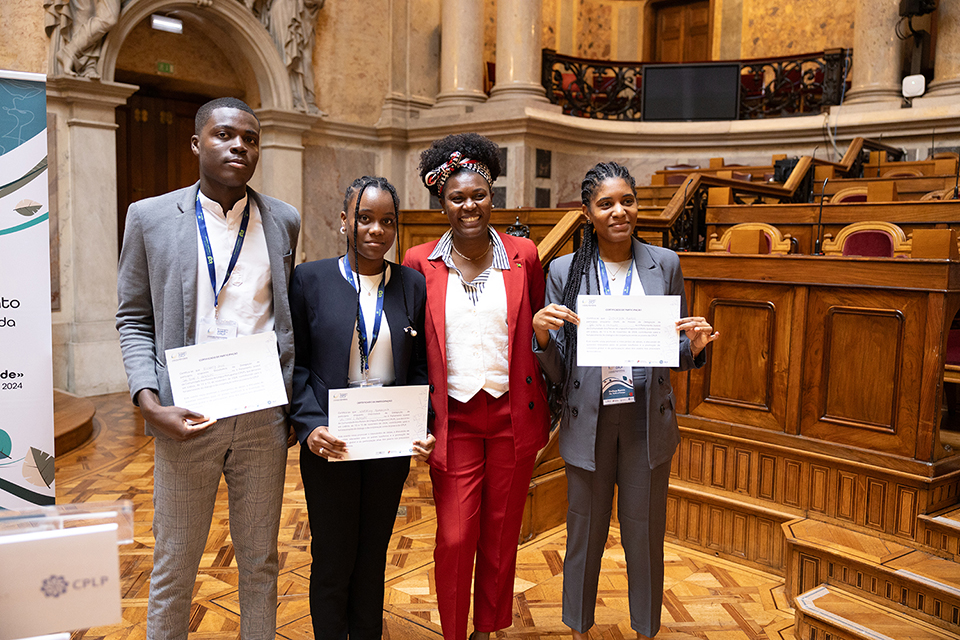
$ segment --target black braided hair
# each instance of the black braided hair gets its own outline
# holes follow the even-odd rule
[[[360,311],[360,297],[358,243],[358,218],[363,193],[369,186],[388,192],[393,200],[395,215],[399,221],[399,199],[396,189],[386,178],[377,176],[364,176],[355,180],[347,189],[344,196],[343,210],[347,211],[352,197],[356,194],[354,211],[353,242],[348,241],[348,251],[352,248],[357,277],[357,302],[355,319],[358,336],[358,347],[361,358],[361,373],[366,364],[364,354],[363,340],[364,330],[361,326]],[[409,311],[403,277],[403,268],[398,265],[398,270],[405,311],[409,326],[413,326]],[[383,266],[383,277],[385,277],[386,267],[386,259]]]
[[[243,101],[232,97],[222,97],[211,100],[204,104],[199,108],[195,117],[195,134],[200,135],[204,127],[211,116],[214,110],[221,108],[228,108],[240,110],[253,115],[259,125],[260,121],[253,109]]]
[[[495,182],[501,171],[499,147],[494,142],[483,136],[476,133],[453,134],[434,141],[429,148],[423,151],[420,156],[419,172],[422,182],[428,173],[448,161],[453,152],[458,151],[466,157],[481,162],[490,170],[492,180]],[[442,201],[442,196],[436,185],[426,186],[430,192]],[[464,169],[459,169],[451,175],[455,175]]]
[[[600,291],[599,277],[595,266],[599,256],[599,246],[595,230],[592,223],[588,221],[584,226],[582,243],[574,255],[569,268],[561,302],[566,307],[575,311],[582,277],[587,274],[587,295],[591,295],[591,284],[596,282],[596,291]],[[627,168],[615,162],[599,163],[587,172],[581,184],[581,202],[588,209],[592,207],[592,200],[601,184],[608,179],[623,179],[636,194],[635,180]],[[577,339],[576,327],[567,321],[564,328],[564,352],[567,366],[566,371],[567,379],[571,375],[576,361]],[[592,271],[593,278],[589,277]]]

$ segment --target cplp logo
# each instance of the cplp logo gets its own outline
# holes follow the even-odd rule
[[[68,584],[64,576],[52,575],[43,581],[41,589],[45,596],[49,598],[50,597],[57,598],[67,592]]]
[[[66,593],[71,588],[75,591],[80,591],[90,588],[96,588],[104,586],[110,579],[106,576],[90,578],[79,578],[69,582],[65,576],[61,575],[51,575],[42,582],[41,590],[47,598],[58,598]]]

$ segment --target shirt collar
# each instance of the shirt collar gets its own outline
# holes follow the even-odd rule
[[[231,210],[225,214],[222,209],[221,205],[198,190],[198,198],[203,209],[221,217],[230,217],[229,213],[234,217],[239,216],[243,211],[250,195],[245,193],[243,198],[236,202]]]
[[[428,260],[434,260],[439,259],[443,261],[448,268],[456,269],[455,265],[452,258],[453,242],[452,229],[448,229],[440,239],[437,245],[428,258]],[[495,232],[493,228],[488,227],[488,232],[492,245],[491,250],[493,254],[493,261],[491,266],[496,269],[503,270],[510,270],[509,260],[506,249],[498,233]]]

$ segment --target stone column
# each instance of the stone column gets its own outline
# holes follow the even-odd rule
[[[901,103],[901,80],[902,42],[896,37],[895,28],[899,20],[898,3],[893,1],[857,0],[855,13],[852,80],[852,86],[846,97],[844,105],[874,105],[878,108],[891,108]]]
[[[464,106],[484,102],[486,98],[483,87],[483,4],[477,0],[442,0],[441,18],[440,89],[435,106]]]
[[[940,2],[937,11],[937,38],[935,54],[935,63],[934,78],[926,95],[932,98],[960,95],[960,3],[954,2]]]
[[[92,395],[125,390],[127,386],[115,327],[118,249],[117,220],[116,108],[138,89],[132,85],[76,78],[56,77],[47,81],[47,109],[56,115],[57,169],[58,173],[57,192],[61,265],[61,310],[53,316],[55,385],[80,395]]]
[[[250,186],[265,194],[282,200],[296,207],[303,217],[303,137],[322,116],[294,111],[274,109],[261,109],[257,114],[261,124],[260,157],[257,172]],[[302,262],[302,230],[296,258],[296,262]]]
[[[502,0],[497,3],[496,83],[491,93],[491,101],[510,99],[533,100],[540,102],[547,102],[541,80],[541,0]]]

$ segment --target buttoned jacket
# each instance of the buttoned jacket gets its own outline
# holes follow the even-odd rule
[[[601,395],[601,367],[574,367],[563,388],[564,404],[560,425],[560,453],[566,463],[591,471],[597,470],[594,455]],[[649,466],[654,468],[671,460],[680,441],[680,435],[675,410],[676,403],[670,379],[670,369],[665,367],[645,367],[642,372],[635,369],[634,376],[642,375],[645,379],[646,418]],[[646,295],[679,295],[681,299],[680,317],[686,317],[687,311],[682,272],[677,254],[670,250],[642,243],[633,239],[633,254],[638,275]],[[566,366],[564,348],[564,328],[550,332],[550,341],[542,350],[533,339],[533,349],[548,379],[555,383],[563,382]],[[555,259],[550,265],[546,289],[546,303],[561,304],[573,253]],[[679,371],[704,366],[706,353],[702,352],[695,358],[692,354],[689,339],[682,333],[679,340]],[[592,284],[590,293],[598,294],[596,264],[591,266],[581,280],[579,294],[587,294],[587,277]]]
[[[128,209],[118,270],[118,308],[116,323],[131,396],[136,404],[138,391],[150,389],[156,390],[163,406],[174,405],[167,368],[165,350],[194,345],[197,318],[198,233],[195,205],[200,182],[189,187],[133,203]],[[258,193],[248,188],[247,193],[256,203],[260,213],[269,258],[273,296],[273,308],[281,368],[288,398],[291,394],[294,359],[294,341],[288,298],[289,285],[300,226],[300,216],[295,208],[279,200]],[[148,424],[147,435],[154,435]]]
[[[533,336],[532,317],[544,304],[544,277],[536,246],[528,239],[499,234],[510,262],[510,269],[502,271],[507,301],[507,319],[509,339],[509,398],[514,441],[518,458],[534,454],[546,444],[549,425],[549,414],[544,380],[537,361],[529,346]],[[432,431],[437,440],[436,447],[429,460],[430,464],[442,471],[447,471],[448,415],[445,315],[449,269],[441,259],[428,260],[440,239],[408,249],[403,263],[422,273],[426,278],[427,296],[425,327],[431,399],[434,414]]]
[[[356,326],[357,290],[342,276],[338,257],[299,265],[295,270],[290,290],[290,303],[296,340],[296,351],[291,419],[301,445],[317,426],[329,426],[328,403],[328,389],[347,388],[351,350],[359,349],[353,334]],[[384,288],[383,314],[390,331],[396,385],[423,385],[428,383],[424,330],[424,310],[426,291],[423,275],[413,270],[393,263],[390,278]]]

